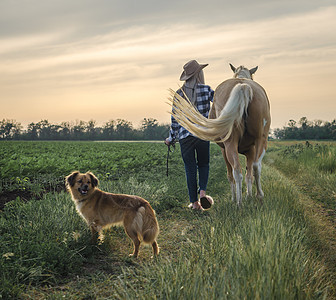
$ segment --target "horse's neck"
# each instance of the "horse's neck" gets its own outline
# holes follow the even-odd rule
[[[235,78],[239,78],[252,79],[251,76],[250,72],[249,71],[245,69],[241,69],[238,73],[237,72]]]

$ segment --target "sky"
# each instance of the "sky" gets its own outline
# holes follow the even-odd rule
[[[223,81],[233,76],[229,63],[237,67],[243,65],[249,68],[259,67],[253,79],[263,86],[267,93],[271,104],[272,128],[282,128],[291,119],[298,121],[302,116],[312,120],[332,121],[336,116],[336,4],[334,0],[242,0],[238,1],[216,0],[200,1],[182,0],[122,0],[0,0],[0,119],[13,119],[25,126],[30,123],[46,119],[51,123],[58,124],[64,121],[95,120],[99,126],[110,120],[125,119],[137,127],[144,118],[153,118],[162,124],[170,123],[169,106],[167,102],[169,88],[177,89],[184,83],[179,80],[184,63],[192,59],[209,64],[204,70],[206,83],[214,89]]]

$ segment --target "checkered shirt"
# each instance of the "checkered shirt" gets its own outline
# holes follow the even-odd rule
[[[196,89],[196,107],[201,114],[205,117],[208,118],[210,107],[210,102],[213,102],[214,92],[210,86],[202,84],[197,84]],[[190,135],[193,136],[188,130],[183,127],[177,122],[173,116],[171,116],[171,125],[169,133],[168,141],[170,142],[183,139]],[[180,96],[184,97],[183,93],[180,88],[177,92]]]

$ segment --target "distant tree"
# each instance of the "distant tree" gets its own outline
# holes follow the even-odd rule
[[[71,122],[63,122],[60,124],[59,135],[60,139],[67,140],[71,139],[72,131],[72,127],[70,123]]]
[[[117,119],[116,128],[116,138],[122,140],[131,139],[132,137],[133,126],[132,123],[126,120],[122,119]]]
[[[89,120],[86,125],[86,131],[87,137],[89,140],[93,140],[93,139],[97,138],[99,130],[100,129],[96,128],[96,121],[94,120]]]
[[[304,128],[308,126],[308,121],[307,117],[301,117],[298,123]]]
[[[276,128],[275,130],[274,128],[273,134],[276,139],[285,139],[285,128],[279,129],[280,128]]]
[[[14,121],[16,120],[2,119],[4,120],[0,121],[0,138],[5,139],[12,139],[17,137],[20,136],[21,132],[23,127],[22,127],[21,123]]]
[[[290,119],[288,123],[288,126],[291,128],[295,128],[296,126],[296,121],[292,119]]]
[[[50,124],[48,120],[41,120],[41,121],[37,123],[38,133],[39,138],[43,140],[47,140],[52,139],[53,133],[54,130],[55,132],[54,125]]]
[[[327,139],[336,140],[336,119],[331,122],[324,122],[321,120],[317,120],[313,122],[308,120],[306,117],[302,117],[297,124],[293,119],[288,122],[288,126],[281,129],[276,129],[272,132],[274,132],[274,136],[278,139],[295,139],[299,140],[320,139]]]
[[[155,140],[163,140],[167,137],[168,137],[170,126],[169,124],[162,124],[157,126],[156,131]]]
[[[158,122],[156,119],[152,118],[144,118],[142,122],[141,128],[143,132],[144,138],[145,139],[149,140],[151,139],[155,139],[156,134],[156,130],[158,126]]]
[[[12,121],[13,126],[11,131],[12,135],[13,138],[15,139],[20,138],[20,135],[21,137],[23,127],[20,122],[15,122],[17,121],[13,120]]]
[[[104,124],[102,129],[103,139],[110,140],[114,139],[116,134],[116,122],[114,120],[110,120]]]
[[[33,123],[28,124],[27,131],[27,139],[34,140],[38,139],[39,135],[38,137],[39,130],[37,124],[36,124],[32,122]]]
[[[81,140],[85,138],[85,133],[86,125],[85,121],[79,120],[81,121],[76,120],[76,122],[74,126],[73,127],[73,138],[76,140]]]
[[[291,119],[290,121],[289,119],[288,126],[288,130],[286,130],[286,135],[287,137],[285,138],[290,139],[295,139],[298,134],[298,128],[296,126],[296,121]]]

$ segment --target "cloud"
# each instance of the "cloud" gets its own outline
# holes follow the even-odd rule
[[[135,0],[124,1],[110,0],[74,0],[70,1],[64,0],[51,1],[37,0],[23,0],[19,1],[4,0],[0,2],[0,37],[25,34],[49,32],[58,29],[74,28],[78,29],[77,34],[83,37],[104,32],[111,26],[118,29],[134,25],[168,25],[180,23],[198,23],[206,26],[239,23],[245,21],[253,21],[262,19],[315,10],[320,7],[334,6],[334,0],[322,0],[318,1],[306,0],[285,0],[279,1],[257,0],[252,1],[248,0],[233,1],[225,0],[210,0],[205,3],[201,0],[172,0],[168,1],[146,0],[141,1]]]
[[[234,59],[247,56],[277,59],[283,54],[299,52],[301,57],[305,51],[309,52],[313,49],[323,49],[327,52],[331,52],[334,45],[334,29],[336,29],[334,18],[336,7],[330,7],[315,12],[283,18],[266,20],[257,22],[245,22],[233,25],[215,26],[205,28],[198,24],[180,24],[169,26],[135,26],[101,35],[76,40],[66,41],[65,37],[71,35],[67,33],[54,33],[50,35],[42,35],[0,40],[0,53],[6,58],[3,67],[3,72],[14,73],[31,72],[51,69],[60,70],[64,68],[73,69],[76,73],[86,68],[90,70],[103,71],[113,64],[114,69],[124,69],[126,65],[142,67],[149,64],[171,64],[171,61],[182,61],[191,55],[207,58],[233,56]]]
[[[78,103],[78,98],[89,103],[93,97],[103,106],[105,112],[113,108],[103,101],[116,95],[120,99],[146,99],[142,101],[155,103],[155,108],[166,112],[164,105],[157,106],[158,98],[163,104],[167,87],[177,87],[182,66],[187,60],[195,58],[204,63],[210,63],[206,70],[206,79],[213,87],[232,74],[227,62],[237,65],[243,64],[248,67],[261,66],[256,77],[266,84],[276,103],[278,97],[289,97],[278,87],[287,84],[286,89],[290,86],[290,82],[286,82],[286,77],[296,80],[298,76],[319,80],[316,75],[333,74],[336,58],[334,34],[336,30],[336,5],[308,12],[267,19],[220,24],[216,23],[206,26],[201,22],[186,22],[182,19],[174,24],[132,23],[125,27],[105,25],[104,30],[98,34],[86,35],[77,35],[81,24],[66,29],[63,25],[46,34],[46,32],[10,37],[3,36],[0,40],[0,57],[2,69],[0,77],[0,87],[4,95],[11,99],[40,102],[44,97],[58,98],[61,104],[71,97],[72,101]],[[127,111],[128,101],[121,101],[112,110],[120,112]],[[140,111],[141,103],[136,102],[137,113],[146,113]],[[282,81],[280,85],[275,84],[275,79]],[[258,5],[266,5],[259,1]],[[154,111],[153,114],[162,115]]]

